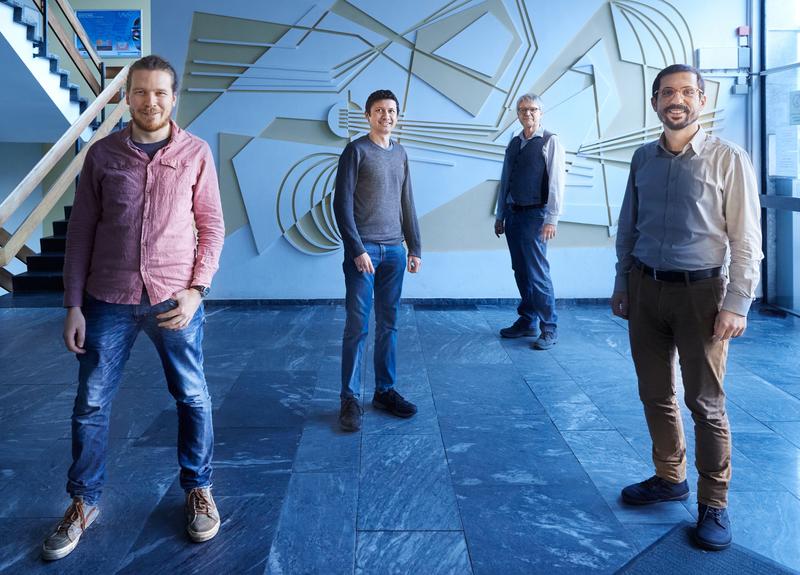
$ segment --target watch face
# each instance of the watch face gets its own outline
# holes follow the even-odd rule
[[[200,292],[201,296],[203,297],[207,296],[209,292],[209,288],[205,286],[201,286],[197,285],[198,286],[191,286],[191,287],[199,292]]]

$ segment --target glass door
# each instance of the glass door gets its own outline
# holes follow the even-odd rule
[[[780,0],[763,0],[762,28],[762,64],[761,81],[763,133],[765,139],[763,147],[763,188],[762,205],[766,208],[763,223],[765,254],[764,275],[762,285],[765,302],[800,315],[800,2]]]

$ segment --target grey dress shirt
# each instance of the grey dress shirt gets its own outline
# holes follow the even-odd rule
[[[700,127],[694,137],[679,154],[675,155],[665,149],[664,136],[639,148],[633,156],[628,182],[618,222],[615,292],[627,292],[627,277],[635,258],[654,269],[691,271],[728,265],[729,282],[722,308],[741,315],[746,315],[753,299],[760,275],[760,262],[762,258],[759,195],[753,166],[746,152],[735,145],[708,134]]]

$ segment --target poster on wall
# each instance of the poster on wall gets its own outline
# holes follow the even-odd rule
[[[94,47],[95,52],[102,58],[141,58],[141,10],[77,10],[76,14]],[[89,57],[80,40],[75,36],[75,43],[83,58]]]

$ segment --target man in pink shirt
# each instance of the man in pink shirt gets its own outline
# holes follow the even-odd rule
[[[202,347],[204,312],[202,303],[217,267],[225,235],[217,179],[212,153],[204,141],[180,129],[170,118],[177,95],[177,76],[171,64],[157,56],[144,57],[131,66],[125,94],[132,120],[126,128],[95,143],[86,156],[69,223],[64,273],[66,317],[63,336],[67,348],[78,355],[79,365],[78,389],[72,417],[72,464],[68,473],[67,491],[73,499],[62,520],[43,545],[43,559],[56,560],[72,552],[86,528],[97,518],[104,477],[111,405],[136,336],[142,329],[154,343],[163,365],[169,391],[176,400],[178,416],[178,456],[181,485],[186,492],[187,532],[195,543],[212,539],[219,529],[220,518],[211,494],[211,466],[213,447],[212,408],[204,376]]]

